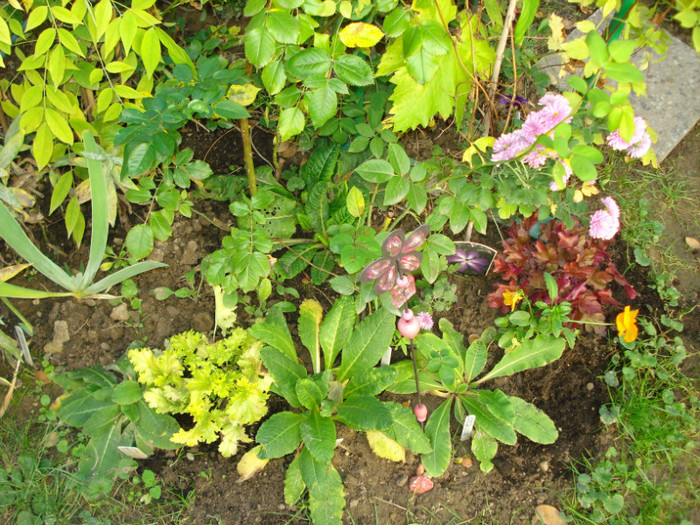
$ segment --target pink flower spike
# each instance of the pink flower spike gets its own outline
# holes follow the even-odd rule
[[[605,210],[598,210],[591,216],[589,230],[589,235],[593,238],[605,240],[609,240],[613,238],[618,231],[620,226],[619,220]]]
[[[409,485],[409,490],[417,494],[422,494],[431,490],[434,486],[433,481],[429,478],[422,474],[411,478]]]
[[[431,330],[434,324],[433,320],[430,314],[426,312],[419,312],[416,317],[418,320],[422,330]]]
[[[605,197],[601,198],[601,202],[605,205],[609,214],[615,218],[619,220],[620,216],[620,210],[618,205],[615,200],[611,197]]]

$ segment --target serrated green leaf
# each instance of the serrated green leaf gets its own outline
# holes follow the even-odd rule
[[[343,349],[341,365],[338,371],[338,380],[342,382],[356,374],[360,371],[376,364],[389,346],[395,330],[395,316],[385,309],[380,309],[364,319],[355,329],[350,339]]]
[[[142,399],[142,392],[139,383],[135,381],[123,381],[114,387],[112,394],[112,401],[120,405],[125,405],[137,402]]]
[[[281,457],[294,451],[301,442],[300,425],[306,419],[306,415],[289,412],[280,412],[273,415],[261,425],[256,435],[256,441],[262,445],[259,457],[262,459],[271,459]]]
[[[477,459],[480,463],[480,469],[486,473],[493,469],[493,464],[491,461],[496,455],[498,448],[498,442],[490,436],[484,432],[477,430],[473,435],[471,449]]]
[[[260,354],[263,363],[271,375],[275,382],[271,389],[276,393],[284,397],[292,407],[297,408],[301,406],[296,393],[296,383],[307,376],[307,372],[304,366],[278,349],[269,346],[262,349]]]
[[[308,109],[312,122],[316,128],[320,128],[325,123],[336,114],[338,106],[337,101],[337,93],[327,84],[314,90],[313,89],[309,97],[309,104]]]
[[[286,74],[284,64],[282,60],[277,60],[265,66],[261,75],[261,79],[265,88],[271,96],[280,92],[284,88],[286,81]]]
[[[366,86],[373,83],[373,74],[372,69],[368,63],[360,57],[356,55],[343,54],[336,59],[333,65],[333,70],[339,79],[353,86]]]
[[[377,368],[371,368],[360,372],[350,379],[343,391],[344,397],[349,398],[355,396],[375,396],[380,394],[397,380],[398,376],[398,371],[391,367],[381,367]]]
[[[319,48],[311,48],[299,52],[286,62],[286,67],[287,73],[299,79],[304,79],[312,75],[325,75],[331,67],[331,58],[327,51]]]
[[[73,183],[73,175],[70,170],[62,175],[56,184],[52,192],[49,215],[51,215],[56,208],[61,205],[69,193]]]
[[[245,37],[245,55],[249,62],[256,67],[261,68],[265,66],[271,62],[275,54],[275,40],[269,30],[264,27],[257,27],[246,32]]]
[[[484,376],[477,382],[480,384],[487,380],[508,375],[532,368],[543,366],[556,360],[562,355],[566,345],[565,340],[541,334],[532,339],[524,340],[519,347],[508,353]]]
[[[310,413],[308,418],[300,426],[300,433],[305,446],[316,460],[325,464],[330,464],[333,457],[336,443],[336,431],[334,421],[330,418],[321,416],[317,409]]]
[[[385,189],[383,204],[386,206],[392,205],[403,201],[410,189],[411,184],[406,176],[394,176],[389,179]]]
[[[303,113],[298,107],[291,107],[283,110],[280,114],[278,125],[278,132],[280,135],[280,140],[285,141],[299,134],[303,131],[305,124],[305,118]]]
[[[395,175],[394,171],[390,163],[381,159],[371,159],[366,161],[356,168],[356,172],[366,181],[374,183],[383,183],[389,181],[389,179]]]
[[[298,360],[295,347],[282,312],[276,309],[270,309],[265,317],[264,321],[254,324],[249,330],[250,335],[270,346],[277,349],[294,362],[298,362]]]
[[[513,422],[513,426],[515,430],[535,442],[545,444],[549,444],[554,443],[557,439],[559,434],[554,423],[547,414],[532,404],[525,401],[517,397],[510,396],[509,399],[513,407],[515,415]]]
[[[401,445],[418,454],[427,454],[432,452],[432,445],[430,440],[423,431],[415,416],[411,408],[395,403],[391,403],[390,409],[392,414],[393,425],[384,432]]]
[[[266,26],[276,41],[283,44],[296,44],[299,37],[299,33],[300,29],[299,20],[287,11],[280,9],[269,9],[266,19]]]
[[[333,254],[326,250],[316,253],[312,261],[313,265],[310,272],[311,280],[312,284],[318,286],[324,283],[331,275],[336,263]]]
[[[303,494],[306,485],[303,481],[300,468],[300,457],[298,454],[290,464],[285,474],[284,495],[285,503],[291,506],[295,505],[299,500]]]
[[[452,453],[450,430],[450,416],[453,399],[449,398],[442,403],[429,417],[425,427],[425,433],[430,440],[433,448],[432,452],[423,455],[421,459],[428,475],[435,477],[442,475],[447,469],[449,465]]]

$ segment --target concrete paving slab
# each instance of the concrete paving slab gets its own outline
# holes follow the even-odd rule
[[[668,51],[665,59],[659,61],[660,56],[652,50],[646,50],[652,57],[648,68],[643,71],[646,78],[647,89],[646,96],[631,95],[630,99],[636,113],[646,119],[649,125],[658,134],[658,140],[653,146],[659,162],[663,161],[700,119],[700,55],[693,49],[671,35],[667,35],[669,39]],[[570,90],[567,81],[570,72],[561,78],[559,74],[564,62],[562,54],[553,54],[542,58],[538,63],[539,69],[550,77],[550,83],[562,91]],[[645,53],[640,51],[633,56],[633,60],[638,66],[645,58]],[[603,15],[599,9],[589,19],[598,25]],[[582,37],[583,33],[576,29],[568,36],[567,41]],[[582,77],[582,67],[575,73]],[[604,31],[607,21],[602,24],[600,30]]]

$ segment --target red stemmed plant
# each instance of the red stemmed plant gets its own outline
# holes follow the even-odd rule
[[[548,271],[556,280],[559,294],[554,303],[570,302],[572,310],[569,316],[574,321],[597,324],[585,324],[586,329],[604,336],[606,327],[596,323],[604,323],[603,304],[623,305],[612,296],[612,291],[609,287],[613,281],[624,287],[628,298],[633,299],[637,296],[634,289],[611,261],[611,257],[607,250],[609,242],[590,238],[586,229],[578,224],[568,230],[559,220],[537,223],[536,217],[531,217],[518,224],[513,224],[506,231],[506,237],[503,243],[503,250],[494,261],[494,272],[502,274],[504,282],[496,285],[496,289],[488,297],[489,306],[500,309],[505,313],[509,308],[503,303],[503,292],[521,289],[532,302],[541,301],[551,304],[543,274]],[[531,234],[536,226],[540,228],[535,239]]]

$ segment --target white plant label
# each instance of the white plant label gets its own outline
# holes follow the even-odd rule
[[[460,441],[466,441],[470,437],[473,431],[474,426],[476,417],[475,415],[466,415],[461,434]]]
[[[392,349],[393,348],[389,347],[388,348],[381,358],[381,366],[387,366],[390,364],[391,360]]]

